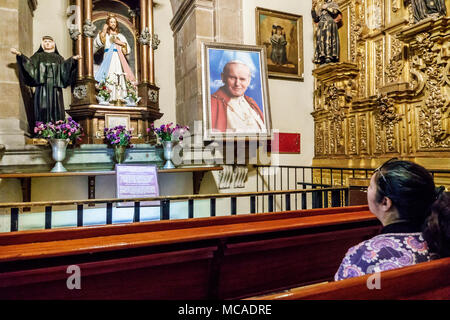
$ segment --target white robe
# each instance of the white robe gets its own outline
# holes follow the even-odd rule
[[[243,96],[236,98],[231,98],[228,103],[227,116],[227,131],[240,132],[261,132],[265,128],[264,123],[261,118],[259,114],[254,110],[252,108]]]
[[[126,86],[125,75],[119,56],[118,52],[114,52],[112,57],[110,66],[108,72],[107,79],[113,83],[106,86],[111,90],[111,102],[119,99],[124,99],[127,95],[127,90]],[[99,32],[94,41],[94,53],[98,51],[100,48],[104,47],[105,51],[104,55],[106,55],[107,51],[113,43],[113,36],[117,37],[120,41],[126,43],[126,49],[123,55],[128,55],[131,53],[131,49],[127,40],[122,34],[112,35],[107,33],[105,37],[105,44],[102,43]],[[116,44],[116,49],[120,51],[122,47]],[[95,69],[94,72],[97,72],[99,66],[94,66]]]

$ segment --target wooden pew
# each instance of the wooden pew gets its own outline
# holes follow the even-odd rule
[[[307,287],[293,289],[283,292],[262,296],[250,298],[249,300],[354,300],[409,299],[431,299],[433,300],[450,299],[450,258],[445,258],[406,267],[387,271],[379,273],[378,287],[376,286],[377,282],[372,274],[353,278],[335,282],[323,283]]]
[[[367,206],[319,209],[274,213],[115,225],[18,232],[0,234],[0,299],[232,299],[248,297],[302,285],[331,279],[348,248],[378,233],[380,226],[377,219],[369,212]],[[81,289],[68,290],[66,283],[71,274],[66,269],[72,265],[79,266],[81,273]]]

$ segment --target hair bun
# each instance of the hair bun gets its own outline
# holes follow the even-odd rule
[[[435,200],[439,199],[441,195],[442,195],[445,190],[445,187],[443,186],[439,186],[441,187],[437,187],[435,190]]]

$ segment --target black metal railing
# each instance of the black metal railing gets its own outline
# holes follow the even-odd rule
[[[169,220],[171,216],[171,203],[183,201],[187,201],[188,207],[187,218],[194,218],[194,210],[196,201],[203,200],[209,200],[209,216],[214,217],[217,213],[217,199],[228,199],[230,207],[224,210],[229,214],[234,215],[238,214],[238,198],[248,198],[248,212],[240,212],[253,214],[261,212],[271,212],[278,211],[275,201],[277,196],[283,198],[283,211],[297,210],[299,207],[303,209],[309,207],[316,208],[339,207],[348,205],[348,188],[335,188],[305,189],[234,193],[227,193],[203,195],[187,195],[129,199],[100,199],[69,201],[37,202],[0,203],[0,209],[9,209],[11,218],[10,232],[19,231],[19,219],[22,214],[30,215],[30,213],[24,213],[19,209],[28,208],[36,209],[34,211],[39,212],[39,208],[44,208],[44,229],[51,229],[53,217],[59,211],[54,211],[53,208],[62,206],[76,207],[76,227],[84,226],[85,216],[91,210],[93,205],[101,205],[105,206],[105,220],[107,225],[113,224],[113,206],[122,203],[129,203],[133,210],[133,215],[132,222],[141,222],[141,214],[144,207],[143,203],[158,201],[159,203],[160,220]],[[258,211],[257,206],[257,201],[259,197],[264,199],[267,206],[267,211]],[[293,196],[297,197],[299,194],[299,204]]]
[[[261,165],[255,165],[256,171],[256,188],[258,192],[277,190],[306,189],[317,189],[335,187],[348,187],[348,178],[362,178],[366,179],[370,178],[375,169],[369,168],[329,167],[307,166],[295,166],[283,165],[279,166]],[[436,184],[450,187],[450,170],[429,170],[435,180]],[[326,208],[325,198],[320,198],[319,193],[312,193],[312,199],[313,207],[319,207],[322,200],[322,206]],[[257,206],[265,210],[265,202],[260,202]],[[303,205],[307,202],[302,201],[301,209],[308,209]],[[279,202],[280,210],[283,210],[283,202]],[[306,195],[302,194],[303,200],[305,199]]]
[[[283,166],[255,165],[257,171],[256,184],[257,191],[260,192],[275,190],[306,189],[318,189],[334,187],[348,187],[345,182],[345,177],[350,175],[353,177],[361,177],[365,178],[369,177],[373,169],[340,168],[328,167],[294,166],[282,165]],[[326,208],[327,204],[325,197],[320,198],[319,193],[312,193],[312,207],[319,207],[322,200],[322,206]],[[305,194],[302,195],[301,209],[309,209],[305,204]],[[261,202],[257,204],[265,211],[265,203]],[[281,211],[283,209],[283,203],[279,202]],[[294,199],[297,200],[297,194]]]
[[[300,187],[304,188],[308,187],[312,188],[323,187],[347,186],[347,178],[370,178],[375,169],[369,168],[327,167],[307,166],[291,166],[283,165],[279,166],[261,165],[255,165],[257,172],[257,191],[274,190],[285,190]],[[450,180],[450,170],[428,170],[435,179],[444,177]]]

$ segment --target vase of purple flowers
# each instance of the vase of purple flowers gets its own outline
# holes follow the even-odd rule
[[[174,149],[175,145],[181,140],[183,139],[184,134],[188,132],[189,128],[185,126],[181,126],[177,124],[175,127],[172,127],[173,123],[162,125],[159,128],[155,128],[153,124],[151,124],[151,127],[147,129],[147,132],[153,131],[160,140],[163,147],[164,153],[164,158],[166,161],[163,169],[173,169],[177,167],[173,164]]]
[[[115,146],[114,147],[114,159],[117,164],[120,164],[124,162],[125,157],[126,147],[125,146],[117,145]]]
[[[133,130],[127,130],[125,126],[117,126],[113,128],[105,128],[104,130],[106,142],[111,145],[114,149],[114,160],[118,165],[124,162],[126,154],[126,147],[130,146],[130,142],[132,137],[131,132]]]
[[[62,164],[66,157],[66,150],[69,143],[75,143],[80,140],[83,133],[81,126],[70,117],[66,120],[59,120],[54,123],[50,122],[44,124],[43,122],[37,122],[34,131],[36,137],[46,139],[48,140],[52,148],[52,157],[56,163],[50,172],[67,172],[66,168]]]

